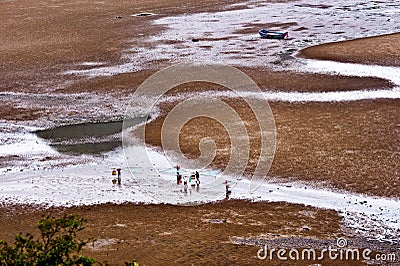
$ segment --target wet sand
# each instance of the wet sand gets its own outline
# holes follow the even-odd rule
[[[112,66],[121,60],[122,51],[143,41],[145,37],[156,33],[162,28],[149,24],[153,16],[136,17],[131,15],[143,12],[157,13],[163,16],[204,11],[219,10],[229,4],[237,2],[232,0],[219,1],[209,0],[198,3],[188,0],[150,1],[132,1],[128,2],[120,0],[109,2],[56,1],[36,0],[38,1],[5,1],[1,3],[0,15],[3,19],[0,29],[0,45],[2,49],[0,56],[0,73],[2,78],[0,82],[0,90],[40,92],[51,91],[69,82],[76,82],[76,77],[70,80],[59,73],[70,68],[72,65],[84,62],[97,62]]]
[[[67,96],[73,94],[77,98],[79,93],[93,93],[96,97],[100,96],[108,97],[107,95],[114,96],[109,100],[105,99],[105,103],[99,101],[96,105],[78,106],[79,112],[75,107],[70,110],[68,105],[60,105],[52,100],[46,103],[46,106],[39,106],[32,104],[29,100],[25,103],[19,99],[18,95],[6,97],[1,101],[4,107],[0,111],[0,119],[12,121],[25,121],[46,120],[50,121],[64,119],[65,115],[72,117],[78,115],[83,115],[95,117],[98,110],[93,108],[100,108],[104,110],[109,110],[109,114],[122,117],[125,111],[124,107],[127,103],[118,103],[118,106],[112,103],[112,99],[124,98],[128,101],[139,85],[157,71],[152,69],[129,73],[108,77],[102,77],[78,80],[70,85],[66,85],[59,88],[52,89],[54,93]],[[392,88],[394,84],[387,80],[371,77],[331,76],[333,75],[293,72],[273,71],[269,69],[261,68],[249,68],[241,67],[240,69],[257,83],[261,90],[273,92],[332,92],[365,90],[388,89]],[[226,91],[227,89],[220,86],[213,85],[208,83],[192,83],[172,89],[166,96],[171,96],[194,91],[209,91],[213,90]],[[33,87],[36,89],[26,91],[26,98],[31,93],[35,93],[37,88]],[[13,88],[11,91],[19,91],[19,88]],[[6,91],[10,91],[5,87],[2,88]]]
[[[107,93],[111,91],[124,95],[134,92],[137,86],[157,69],[169,62],[153,62],[153,69],[110,77],[103,77],[88,80],[82,77],[59,75],[73,65],[85,62],[104,62],[106,66],[120,63],[122,51],[138,42],[143,42],[143,36],[154,34],[161,28],[149,27],[149,22],[153,17],[132,17],[131,13],[148,12],[170,15],[211,10],[221,10],[224,4],[238,2],[208,0],[195,5],[190,0],[152,1],[119,1],[90,3],[57,1],[52,2],[37,0],[33,5],[31,1],[5,1],[1,3],[0,14],[4,21],[0,28],[0,45],[4,49],[0,56],[0,91],[37,93],[53,91],[67,94],[77,92]],[[166,205],[137,206],[132,204],[122,205],[104,205],[75,208],[66,211],[80,213],[88,219],[88,227],[83,236],[112,240],[112,244],[85,251],[101,261],[107,260],[117,265],[136,257],[140,264],[154,265],[162,261],[173,265],[192,264],[226,264],[253,265],[260,262],[255,258],[258,247],[231,244],[228,238],[234,236],[249,237],[267,234],[324,239],[333,239],[344,234],[341,230],[341,220],[337,212],[284,203],[257,203],[237,201],[192,207],[181,207]],[[321,104],[317,103],[296,104],[276,103],[271,104],[278,127],[278,148],[270,176],[279,180],[300,180],[314,182],[322,186],[379,196],[400,197],[399,100],[378,100],[370,101]],[[269,70],[243,68],[264,90],[289,91],[336,91],[383,88],[389,88],[393,85],[384,80],[371,78],[334,77],[325,75],[273,72]],[[399,65],[398,34],[313,47],[301,52],[301,56],[320,59],[373,64]],[[35,223],[47,210],[33,210],[29,207],[2,205],[0,220],[0,239],[11,240],[16,233],[30,231]],[[27,106],[21,107],[2,101],[1,119],[21,121],[49,117],[56,111],[46,106],[40,109]],[[182,131],[183,150],[190,156],[196,156],[198,139],[203,136],[188,134],[200,121],[194,121]],[[215,168],[226,164],[227,154],[222,148],[227,144],[224,133],[215,125],[221,151],[214,163]],[[158,135],[162,117],[148,126],[155,132],[146,139],[154,145],[159,145]],[[238,109],[252,129],[254,117],[247,116],[239,101],[226,100]],[[257,133],[253,137],[253,159],[257,157]],[[198,90],[198,86],[189,86],[176,89],[189,91]],[[342,265],[341,261],[325,261],[331,265]],[[349,265],[366,265],[361,262],[345,262]],[[282,265],[281,261],[267,261],[272,265]],[[254,162],[248,165],[248,173],[254,168]],[[206,129],[211,121],[203,121]],[[165,106],[164,112],[168,111],[171,106]],[[309,265],[309,262],[300,263],[296,265]],[[59,210],[49,210],[58,214]],[[85,69],[91,66],[79,66]]]
[[[109,204],[85,207],[62,209],[37,210],[28,206],[1,206],[0,228],[3,232],[0,237],[10,242],[17,233],[22,232],[33,231],[34,223],[44,215],[50,214],[77,213],[87,218],[87,228],[78,236],[84,238],[93,237],[98,240],[94,247],[86,248],[84,254],[95,257],[99,262],[107,261],[114,265],[121,265],[126,261],[136,258],[140,265],[159,265],[164,262],[170,265],[253,265],[264,263],[256,258],[259,246],[238,244],[233,244],[230,239],[247,238],[267,241],[283,237],[295,236],[306,239],[334,240],[338,237],[346,237],[345,233],[341,232],[341,219],[335,211],[323,210],[305,206],[282,203],[258,203],[243,201],[227,201],[191,207],[182,207],[167,205],[143,205],[127,204],[117,205]],[[271,265],[293,265],[293,261],[289,261],[285,264],[280,260],[266,261]],[[332,265],[341,265],[339,261],[326,260],[322,263]],[[295,263],[297,265],[310,265],[309,261]],[[354,261],[352,265],[367,265],[361,262]],[[360,246],[361,242],[354,242],[354,246]],[[298,241],[297,247],[302,248]]]
[[[263,91],[303,92],[320,92],[349,91],[365,89],[365,90],[384,89],[391,89],[394,85],[389,81],[384,79],[371,77],[334,76],[325,74],[317,74],[285,71],[275,71],[265,68],[255,68],[239,67],[239,69],[252,78]],[[144,70],[144,71],[122,74],[111,77],[101,77],[94,79],[80,82],[59,90],[56,92],[68,93],[91,92],[107,92],[113,88],[117,88],[118,92],[129,95],[134,92],[139,85],[153,74],[156,73],[156,70]],[[227,90],[223,87],[204,83],[192,83],[170,91],[168,95],[176,95],[183,92],[217,90]]]
[[[274,102],[270,103],[277,129],[277,147],[274,160],[268,176],[272,180],[276,179],[280,181],[304,181],[313,183],[320,187],[331,188],[376,196],[382,196],[399,198],[400,192],[399,170],[400,166],[400,152],[399,137],[400,113],[399,100],[376,100],[334,103],[284,103]],[[205,137],[211,137],[217,144],[216,157],[212,164],[214,168],[223,169],[227,166],[230,156],[230,141],[228,133],[220,123],[208,118],[196,118],[188,122],[182,129],[180,136],[180,143],[182,151],[187,157],[194,159],[201,155],[198,146],[201,139]],[[237,111],[246,126],[250,143],[250,151],[249,162],[246,169],[246,173],[249,177],[255,170],[260,152],[260,138],[258,122],[246,103],[240,100],[224,99],[227,103]],[[161,104],[162,115],[146,127],[146,139],[148,143],[157,146],[161,146],[161,129],[165,117],[178,102]]]
[[[343,62],[391,66],[400,66],[400,61],[399,57],[400,53],[400,33],[392,34],[366,38],[333,43],[329,43],[317,46],[310,47],[303,50],[298,55],[302,57],[323,60],[330,60]]]

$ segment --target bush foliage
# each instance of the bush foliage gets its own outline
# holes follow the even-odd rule
[[[91,241],[90,239],[85,241],[77,239],[77,233],[85,228],[85,220],[79,217],[75,214],[71,215],[65,215],[60,218],[48,217],[39,221],[37,227],[40,232],[40,236],[36,239],[32,234],[28,233],[24,235],[18,234],[15,239],[13,246],[1,240],[0,241],[0,265],[27,266],[33,265],[37,266],[72,265],[81,265],[85,266],[94,264],[96,260],[80,255],[81,249]]]

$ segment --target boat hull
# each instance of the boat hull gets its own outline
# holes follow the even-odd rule
[[[277,32],[266,30],[260,30],[259,33],[261,37],[261,38],[272,39],[284,39],[288,36],[288,32]]]

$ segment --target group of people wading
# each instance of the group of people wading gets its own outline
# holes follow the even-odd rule
[[[185,193],[187,190],[188,186],[191,186],[192,188],[197,187],[195,188],[199,189],[200,183],[200,175],[198,171],[195,171],[195,173],[192,173],[189,177],[185,176],[182,176],[180,173],[180,166],[178,165],[175,167],[177,171],[176,176],[177,174],[177,185],[183,184]]]
[[[200,181],[200,175],[198,171],[193,172],[189,177],[180,175],[180,167],[179,165],[175,166],[175,167],[177,171],[176,173],[177,179],[177,185],[183,184],[184,188],[183,192],[186,193],[189,186],[193,188],[197,187],[196,188],[197,191],[199,191]],[[231,188],[229,180],[225,180],[224,185],[225,183],[226,191],[226,199],[230,199],[229,198],[231,194]]]
[[[198,171],[196,171],[189,176],[182,176],[180,172],[180,167],[179,165],[175,166],[175,167],[177,171],[176,173],[177,179],[177,185],[179,185],[183,184],[184,188],[184,192],[186,193],[189,186],[192,188],[196,188],[198,192],[199,191],[200,183],[200,175]],[[113,168],[112,171],[112,175],[113,177],[112,182],[114,185],[117,184],[121,187],[121,168]],[[227,179],[224,183],[226,188],[226,198],[228,199],[231,193],[231,190],[230,183]]]

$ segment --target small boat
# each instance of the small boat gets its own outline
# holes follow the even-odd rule
[[[283,32],[273,31],[262,29],[258,31],[260,32],[259,33],[261,37],[261,38],[274,39],[283,39],[287,37],[288,37],[288,32]]]

